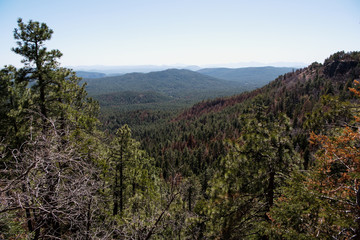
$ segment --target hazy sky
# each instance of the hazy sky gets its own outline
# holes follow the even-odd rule
[[[277,62],[302,62],[308,64],[315,61],[322,62],[331,54],[340,50],[353,51],[360,51],[360,0],[182,0],[30,0],[0,0],[0,67],[6,64],[20,65],[20,59],[10,49],[16,45],[13,36],[13,30],[17,25],[17,20],[20,16],[24,21],[33,20],[47,23],[54,31],[53,37],[47,44],[49,49],[58,49],[64,54],[60,62],[65,66],[98,65],[142,65],[146,64],[159,65],[179,64],[198,65],[250,62],[272,63]]]

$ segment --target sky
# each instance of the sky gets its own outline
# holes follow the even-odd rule
[[[165,65],[227,66],[259,64],[268,65],[309,64],[316,61],[321,62],[337,51],[360,51],[360,0],[354,0],[194,0],[63,0],[59,1],[39,0],[0,0],[0,67],[11,64],[19,67],[21,58],[10,50],[17,45],[12,33],[17,26],[17,20],[20,16],[26,23],[30,20],[46,23],[54,32],[51,40],[46,43],[48,49],[59,49],[63,54],[60,63],[64,66],[90,66],[97,65],[110,66]]]

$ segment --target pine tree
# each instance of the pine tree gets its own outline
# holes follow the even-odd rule
[[[360,136],[358,131],[360,119],[356,110],[355,112],[355,120],[346,122],[343,127],[338,127],[336,123],[332,128],[325,126],[326,131],[318,131],[323,134],[311,132],[310,141],[312,147],[318,149],[315,155],[315,162],[313,167],[309,170],[302,173],[296,171],[291,178],[287,180],[287,184],[280,189],[282,194],[277,200],[269,215],[272,221],[269,228],[269,235],[279,239],[289,238],[308,239],[326,239],[330,238],[337,239],[360,239],[360,224],[359,220],[360,216],[359,205],[360,199],[359,182],[360,163],[359,140]],[[359,82],[355,81],[356,88],[350,88],[351,92],[360,98],[360,93],[358,87]],[[357,110],[357,106],[353,106],[353,109]],[[332,118],[335,116],[328,115]]]
[[[1,140],[6,142],[7,145],[15,148],[20,146],[23,142],[27,131],[30,125],[26,124],[29,122],[29,116],[27,110],[32,102],[31,95],[26,83],[19,82],[15,80],[17,77],[18,73],[16,68],[12,66],[5,66],[5,68],[0,71],[0,117],[0,122],[2,127],[0,131]]]
[[[19,216],[23,216],[19,221],[24,223],[27,227],[26,231],[33,239],[75,237],[88,238],[97,228],[96,224],[97,217],[92,214],[99,211],[99,204],[94,204],[102,199],[97,194],[100,187],[98,176],[102,159],[100,150],[102,145],[96,135],[96,131],[98,104],[92,100],[87,98],[84,86],[79,86],[80,79],[71,70],[59,67],[57,60],[62,54],[57,50],[48,51],[45,46],[45,41],[49,40],[53,32],[45,23],[30,21],[26,24],[19,18],[14,34],[18,46],[12,50],[23,57],[24,68],[16,69],[10,66],[3,69],[0,74],[2,99],[0,99],[2,122],[7,129],[1,131],[1,141],[4,145],[4,153],[1,160],[1,206],[0,212],[8,216],[14,213]]]
[[[17,70],[17,77],[13,80],[20,83],[24,82],[28,87],[31,82],[31,91],[33,104],[28,109],[38,114],[33,114],[34,120],[41,118],[42,122],[42,127],[46,126],[46,121],[51,119],[63,129],[66,124],[79,125],[83,128],[93,127],[96,121],[94,118],[98,108],[94,101],[86,98],[85,85],[79,87],[80,79],[69,69],[59,67],[58,59],[63,55],[59,50],[50,50],[49,52],[45,46],[45,41],[50,40],[53,32],[45,23],[34,22],[30,20],[27,25],[20,18],[18,21],[18,27],[14,32],[14,38],[17,39],[17,47],[12,49],[16,53],[24,57],[22,61],[25,66]],[[86,115],[88,119],[82,119]]]
[[[210,183],[211,187],[209,190],[210,200],[207,209],[207,214],[210,219],[208,226],[210,235],[219,237],[223,239],[232,239],[247,238],[248,236],[255,235],[262,238],[265,234],[259,223],[270,220],[267,214],[273,205],[274,201],[278,196],[277,189],[283,184],[284,176],[288,175],[292,170],[298,158],[296,153],[293,148],[290,138],[290,127],[288,118],[283,115],[276,117],[272,117],[265,114],[265,108],[261,104],[253,107],[255,107],[254,113],[250,113],[241,117],[244,124],[240,138],[235,142],[229,142],[229,151],[226,157],[222,161],[220,168]]]

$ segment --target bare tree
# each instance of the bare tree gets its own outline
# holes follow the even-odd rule
[[[15,212],[22,217],[24,223],[34,239],[92,239],[94,235],[95,224],[99,205],[99,191],[101,183],[98,178],[99,172],[93,157],[90,153],[81,151],[81,143],[74,141],[68,141],[64,138],[65,134],[54,128],[50,128],[46,133],[42,133],[37,137],[24,143],[21,148],[8,151],[13,162],[12,168],[5,168],[0,170],[0,176],[8,176],[0,178],[0,215],[11,212]],[[9,157],[2,154],[2,158]]]

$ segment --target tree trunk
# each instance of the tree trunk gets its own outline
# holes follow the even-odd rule
[[[355,220],[357,224],[357,227],[355,231],[355,235],[353,239],[360,240],[360,212],[357,208],[356,220]],[[360,205],[360,186],[359,186],[357,191],[356,198],[356,202],[358,206],[359,209]]]
[[[273,204],[274,200],[275,181],[275,171],[273,170],[271,170],[269,174],[269,180],[267,192],[267,211],[269,211]]]
[[[34,229],[35,227],[35,233],[33,239],[34,240],[38,240],[40,236],[40,226],[38,226],[39,220],[38,216],[37,216],[35,211],[33,208],[33,214],[35,222]]]
[[[39,56],[39,47],[37,42],[36,41],[35,46],[36,55],[35,59],[38,77],[38,81],[40,94],[40,101],[39,103],[40,107],[40,111],[42,115],[43,121],[45,124],[47,117],[47,111],[45,103],[45,83],[43,77],[43,69],[42,62]],[[45,125],[43,127],[45,130]]]
[[[113,208],[113,216],[115,216],[118,212],[118,171],[116,168],[115,175],[115,184],[113,192],[114,191],[113,195],[114,193],[113,200],[114,205]]]
[[[192,209],[191,205],[192,191],[192,187],[190,186],[188,190],[188,206],[190,213]]]
[[[90,235],[91,219],[92,218],[91,214],[91,210],[92,198],[90,198],[88,205],[87,217],[86,232],[86,240],[90,240],[91,239]]]
[[[124,207],[123,196],[124,198],[123,193],[123,163],[121,160],[120,167],[120,212],[122,215]]]
[[[33,228],[32,224],[31,213],[29,209],[27,208],[25,210],[27,222],[27,224],[29,232],[33,232]],[[26,202],[25,206],[28,207],[30,205]]]
[[[45,88],[44,84],[45,85],[42,79],[41,74],[39,77],[40,93],[40,109],[43,119],[44,123],[46,120],[47,116],[47,112],[45,104]]]

